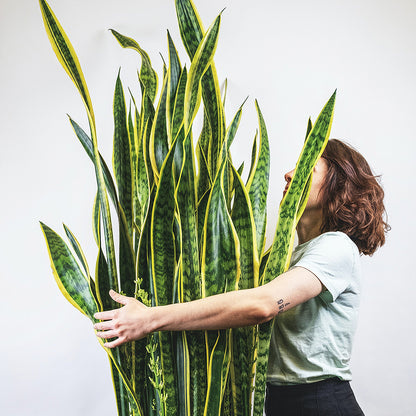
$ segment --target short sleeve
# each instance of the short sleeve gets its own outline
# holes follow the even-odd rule
[[[345,291],[351,283],[356,254],[358,256],[358,250],[355,245],[346,234],[339,232],[330,232],[321,235],[313,240],[292,267],[302,267],[313,273],[321,282],[327,290],[321,293],[320,297],[327,303],[335,301],[341,293]]]

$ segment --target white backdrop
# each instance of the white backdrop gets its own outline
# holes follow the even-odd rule
[[[366,280],[360,320],[353,355],[353,389],[367,416],[416,416],[415,384],[416,380],[414,306],[415,274],[411,259],[413,252],[411,239],[416,230],[413,212],[416,202],[412,174],[416,152],[414,127],[416,72],[415,37],[416,3],[412,0],[315,0],[271,1],[225,0],[195,1],[206,28],[225,6],[215,63],[221,80],[228,78],[228,121],[246,96],[250,95],[232,151],[236,162],[249,161],[251,146],[257,124],[253,100],[258,98],[268,129],[272,156],[269,201],[268,242],[273,236],[277,209],[284,183],[283,174],[294,166],[303,142],[308,116],[315,118],[334,90],[338,90],[332,137],[344,139],[359,149],[382,178],[391,228],[386,246],[369,259],[363,259]],[[90,322],[71,306],[60,293],[54,281],[38,221],[42,220],[61,233],[63,220],[78,237],[93,269],[96,253],[91,228],[91,213],[95,187],[93,168],[74,135],[65,113],[87,127],[83,106],[74,86],[56,60],[44,31],[38,4],[35,0],[0,0],[0,113],[1,143],[0,159],[1,209],[0,223],[1,343],[0,414],[7,416],[57,415],[115,415],[116,411],[106,355],[95,339]],[[100,147],[107,161],[111,162],[112,128],[112,96],[118,68],[122,67],[122,79],[137,95],[135,72],[141,62],[133,51],[122,50],[107,29],[112,28],[136,39],[149,54],[160,75],[162,67],[159,51],[166,57],[166,29],[170,30],[184,62],[188,62],[178,34],[173,0],[71,0],[51,0],[51,4],[77,51],[91,94],[97,118]]]

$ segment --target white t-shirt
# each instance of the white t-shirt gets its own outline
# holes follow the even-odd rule
[[[337,377],[342,380],[351,380],[350,359],[353,337],[357,323],[361,286],[360,254],[357,247],[347,235],[341,232],[328,232],[296,247],[292,255],[290,268],[303,267],[317,276],[326,289],[320,295],[281,314],[276,317],[271,340],[267,381],[272,384],[280,385],[316,382],[332,377]]]

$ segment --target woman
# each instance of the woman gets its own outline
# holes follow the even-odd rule
[[[290,269],[266,285],[252,289],[230,292],[186,303],[149,308],[134,299],[110,292],[112,299],[126,306],[116,310],[97,313],[95,317],[103,321],[94,325],[99,337],[114,340],[105,344],[109,348],[144,337],[150,333],[163,330],[173,331],[222,329],[257,324],[268,321],[277,315],[271,344],[266,399],[266,416],[363,415],[349,386],[351,375],[349,365],[352,337],[355,331],[360,294],[361,279],[359,265],[359,254],[371,255],[383,243],[388,226],[384,219],[383,191],[365,159],[355,150],[338,140],[330,140],[314,169],[310,195],[304,212],[297,227],[299,246],[294,250]],[[286,192],[294,171],[285,174]]]

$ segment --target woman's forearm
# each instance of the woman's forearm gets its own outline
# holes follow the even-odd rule
[[[121,295],[111,290],[110,295],[115,301],[124,305],[122,308],[96,313],[95,318],[102,321],[94,325],[97,336],[109,340],[103,346],[110,348],[118,346],[126,342],[143,338],[153,332],[160,331],[205,330],[238,327],[257,324],[272,318],[272,308],[264,295],[264,287],[225,293],[189,302],[153,307],[147,307],[135,299]]]
[[[221,329],[253,325],[267,321],[273,317],[273,308],[272,301],[265,296],[265,291],[263,287],[259,287],[254,289],[235,291],[216,295],[186,303],[169,305],[152,308],[149,311],[151,318],[151,332],[167,330],[169,331]]]
[[[140,339],[155,331],[176,331],[221,329],[253,325],[268,321],[278,314],[319,294],[323,286],[315,275],[305,269],[296,268],[287,272],[265,285],[255,288],[224,293],[190,302],[154,307],[147,307],[137,300],[110,291],[110,295],[115,301],[124,305],[122,308],[96,313],[95,318],[102,321],[94,325],[98,337],[115,340],[104,343],[106,347],[112,348],[129,341]]]

